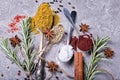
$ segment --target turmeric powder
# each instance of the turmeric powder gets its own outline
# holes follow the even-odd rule
[[[59,21],[59,17],[55,15],[54,18],[55,19],[54,22],[56,23],[53,23],[53,17],[53,12],[50,7],[49,4],[44,2],[45,3],[43,3],[39,6],[37,11],[36,12],[35,16],[33,16],[31,22],[31,27],[30,25],[31,30],[35,33],[37,33],[36,27],[37,28],[41,30],[41,31],[45,28],[50,29],[52,25],[52,23],[53,25],[57,25],[57,24]]]

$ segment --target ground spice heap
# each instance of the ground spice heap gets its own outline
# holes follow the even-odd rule
[[[70,43],[74,50],[78,49],[77,48],[77,47],[81,50],[86,51],[90,51],[88,50],[92,49],[92,47],[93,43],[90,35],[86,34],[82,35],[81,36],[80,34],[79,39],[75,37],[71,38],[71,39]]]
[[[36,12],[35,16],[32,17],[31,22],[31,27],[30,25],[31,30],[35,33],[38,33],[37,29],[36,31],[37,28],[41,30],[41,31],[46,28],[49,29],[51,29],[51,26],[55,25],[53,26],[57,25],[58,21],[59,23],[59,19],[58,15],[54,14],[53,10],[51,9],[49,4],[44,2],[45,3],[43,3],[39,6],[37,11]]]

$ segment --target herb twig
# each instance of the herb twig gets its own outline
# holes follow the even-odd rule
[[[91,59],[87,67],[87,70],[85,80],[93,80],[95,75],[100,72],[104,72],[102,70],[98,70],[97,68],[98,64],[97,64],[102,58],[106,58],[105,57],[102,52],[99,51],[104,48],[105,48],[107,43],[110,38],[108,37],[107,37],[100,39],[97,37],[98,38],[94,41],[93,42],[93,50],[91,52],[91,58],[90,56]]]
[[[6,54],[9,58],[11,60],[25,72],[28,77],[29,75],[29,79],[32,80],[32,73],[33,73],[35,68],[35,64],[33,62],[34,57],[36,56],[36,52],[34,51],[33,44],[33,40],[31,38],[31,32],[29,27],[30,25],[31,18],[29,18],[27,19],[22,21],[21,24],[20,28],[21,30],[20,35],[21,33],[22,38],[21,49],[21,53],[24,60],[23,61],[19,60],[19,58],[16,54],[15,50],[16,50],[17,46],[15,49],[14,47],[15,51],[14,49],[13,51],[9,45],[9,40],[7,39],[2,39],[1,43],[0,44],[0,45],[2,48],[6,53]]]

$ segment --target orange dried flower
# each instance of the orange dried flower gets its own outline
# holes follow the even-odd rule
[[[17,36],[16,34],[15,37],[13,37],[9,39],[11,43],[12,46],[15,47],[16,47],[16,45],[20,46],[20,43],[21,41]]]
[[[90,26],[82,23],[81,22],[80,29],[81,27],[80,31],[84,33],[84,32],[88,32],[89,27]]]
[[[104,48],[104,53],[107,59],[108,58],[109,58],[113,56],[114,50],[113,52],[110,48],[106,48],[105,50]]]
[[[44,29],[43,31],[43,35],[44,34],[47,39],[48,37],[48,41],[49,40],[53,39],[54,35],[54,31],[50,29]]]
[[[47,68],[48,68],[50,72],[54,72],[57,71],[57,70],[59,66],[54,62],[52,61],[47,63]]]

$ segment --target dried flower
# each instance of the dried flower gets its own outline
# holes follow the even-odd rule
[[[54,31],[50,29],[45,29],[44,28],[43,33],[48,40],[51,40],[54,36]]]
[[[82,23],[81,22],[80,29],[81,27],[80,31],[84,33],[84,32],[88,32],[89,27],[90,26]]]
[[[57,71],[58,67],[59,67],[55,62],[51,61],[47,63],[47,68],[48,68],[50,72],[54,72]]]
[[[27,18],[25,17],[27,16],[17,15],[16,15],[8,25],[9,29],[8,32],[12,32],[12,33],[18,30],[20,29],[17,27],[17,23],[19,23],[21,19]]]
[[[11,45],[14,47],[16,47],[16,45],[20,46],[20,43],[21,41],[17,36],[16,34],[15,37],[10,38],[9,40],[11,41]]]
[[[107,59],[108,58],[109,58],[113,56],[114,50],[113,52],[110,48],[106,48],[105,50],[104,48],[104,53]]]

